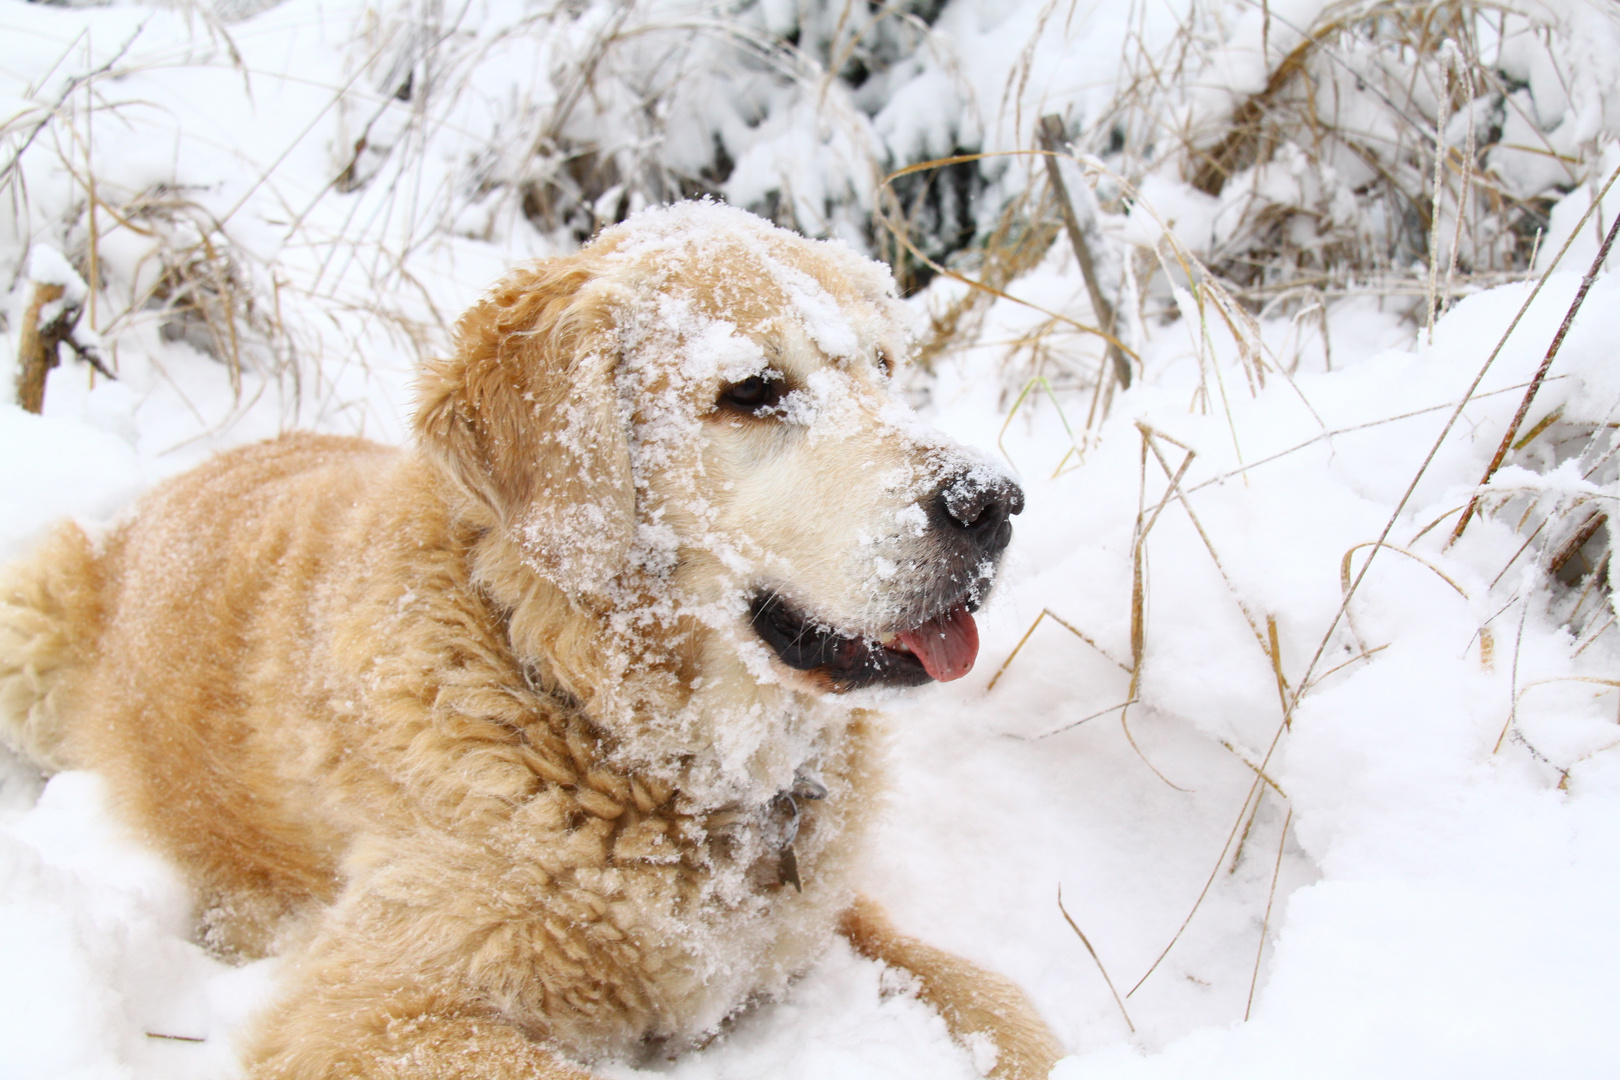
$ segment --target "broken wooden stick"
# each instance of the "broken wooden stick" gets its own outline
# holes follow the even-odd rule
[[[19,330],[16,400],[24,410],[37,414],[42,411],[47,373],[59,364],[59,349],[64,343],[99,373],[110,379],[116,378],[101,359],[94,342],[94,335],[76,334],[84,288],[80,282],[72,297],[58,274],[48,271],[38,276],[30,270],[31,290]],[[71,270],[66,270],[69,281],[78,282]],[[56,281],[38,279],[57,276]]]
[[[42,314],[47,306],[61,299],[65,291],[62,285],[34,282],[20,329],[16,396],[18,404],[25,410],[37,414],[42,411],[46,373],[58,364],[58,348],[63,335],[57,327],[69,308],[46,324],[41,326]]]
[[[1102,330],[1108,338],[1107,353],[1121,388],[1130,388],[1131,372],[1129,362],[1116,340],[1116,314],[1113,306],[1101,289],[1093,256],[1077,217],[1062,176],[1058,155],[1064,154],[1064,137],[1062,120],[1057,116],[1048,114],[1040,119],[1040,139],[1045,155],[1049,181],[1053,189],[1066,230],[1080,266],[1092,306]]]

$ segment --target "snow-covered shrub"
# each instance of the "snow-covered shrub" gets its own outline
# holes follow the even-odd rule
[[[849,0],[792,4],[763,0],[725,5],[689,0],[556,5],[490,2],[475,14],[448,14],[437,0],[400,0],[380,7],[352,48],[350,65],[366,74],[341,100],[350,157],[340,165],[338,188],[348,192],[425,169],[439,175],[445,215],[462,234],[487,239],[520,216],[553,240],[576,243],[646,205],[705,195],[719,197],[813,236],[839,236],[869,251],[878,245],[871,216],[879,181],[886,171],[976,145],[977,129],[950,67],[950,49],[931,28],[944,6],[934,0],[912,0],[879,8]],[[905,180],[894,189],[904,215],[930,254],[941,257],[971,241],[977,230],[974,197],[983,186],[976,169]]]
[[[456,6],[427,0],[326,4],[285,2],[151,10],[133,7],[53,12],[64,28],[95,17],[95,31],[57,55],[7,48],[0,126],[0,279],[15,298],[29,249],[36,241],[65,252],[93,287],[89,321],[111,338],[151,331],[214,356],[236,373],[249,368],[278,376],[293,390],[290,417],[332,359],[361,368],[397,351],[406,362],[441,336],[456,306],[499,267],[467,272],[469,251],[543,253],[567,248],[643,206],[694,196],[720,197],[814,236],[836,236],[875,254],[899,251],[874,222],[882,176],[905,165],[978,145],[981,124],[945,20],[951,8],[929,0],[876,7],[847,0],[721,4],[696,0],[543,4],[517,0],[487,0]],[[905,177],[883,192],[928,259],[944,259],[976,238],[984,180],[975,166]],[[955,20],[976,26],[985,13],[958,0]],[[924,265],[900,267],[909,286],[927,279]],[[341,397],[326,388],[317,416]]]
[[[1390,0],[1348,0],[1338,3],[1194,4],[1172,45],[1136,59],[1112,109],[1078,133],[1081,150],[1096,154],[1171,219],[1185,244],[1255,305],[1299,290],[1408,292],[1436,266],[1445,280],[1497,281],[1527,270],[1556,200],[1592,179],[1620,129],[1620,19],[1600,5],[1571,0],[1407,4]]]

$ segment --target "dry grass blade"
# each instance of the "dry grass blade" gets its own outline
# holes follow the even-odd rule
[[[1332,675],[1355,663],[1368,660],[1372,656],[1388,648],[1388,643],[1361,652],[1315,676],[1305,690],[1313,688]]]
[[[1490,584],[1490,588],[1494,589],[1511,568],[1537,538],[1550,522],[1554,520],[1551,515],[1542,520],[1526,538]],[[1454,512],[1460,511],[1463,507],[1458,507]]]
[[[1061,895],[1061,885],[1059,885],[1057,900],[1059,908],[1065,920],[1080,940],[1097,967],[1112,995],[1131,1033],[1135,1034],[1136,1030],[1129,1016],[1124,1003],[1107,972],[1095,949],[1064,906]]]
[[[1442,136],[1446,128],[1451,97],[1449,82],[1454,64],[1446,62],[1443,66],[1443,80],[1442,91],[1438,96],[1439,112],[1436,124],[1436,142],[1432,188],[1432,205],[1430,217],[1427,300],[1425,325],[1427,342],[1432,346],[1434,326],[1439,306],[1438,301],[1439,282],[1438,277],[1440,254],[1439,239],[1442,220],[1441,213],[1444,189],[1443,181],[1446,152]],[[1454,49],[1445,59],[1454,58]]]
[[[1267,634],[1269,645],[1268,651],[1279,695],[1279,703],[1287,717],[1288,711],[1288,684],[1282,669],[1277,624],[1275,616],[1268,614],[1266,618]]]
[[[1151,513],[1145,516],[1139,509],[1132,549],[1131,647],[1132,652],[1131,677],[1128,701],[1121,711],[1120,719],[1123,733],[1132,749],[1148,768],[1164,783],[1177,791],[1186,792],[1191,790],[1173,782],[1158,769],[1140,748],[1129,727],[1129,705],[1138,701],[1145,647],[1145,544],[1147,536],[1178,489],[1177,485],[1197,455],[1189,448],[1181,465],[1171,478],[1171,482]],[[1138,496],[1145,495],[1145,457],[1152,438],[1147,429],[1140,425],[1143,441],[1142,482],[1144,487]]]
[[[1552,555],[1548,561],[1548,570],[1555,576],[1562,572],[1567,564],[1596,533],[1608,523],[1608,514],[1601,512],[1594,512]]]
[[[1511,697],[1509,715],[1493,747],[1492,756],[1499,752],[1509,732],[1516,721],[1520,694],[1518,683],[1518,672],[1524,628],[1530,604],[1526,603],[1521,610],[1521,615],[1517,629],[1513,659],[1510,671],[1510,689]]]
[[[1152,449],[1170,480],[1165,492],[1150,514],[1145,516],[1139,511],[1132,548],[1131,649],[1132,653],[1130,698],[1136,699],[1140,685],[1142,660],[1145,646],[1145,544],[1147,536],[1170,501],[1179,492],[1179,483],[1196,456],[1195,452],[1189,449],[1180,466],[1173,474],[1152,441],[1151,430],[1138,422],[1143,441],[1144,457],[1148,449]]]
[[[1405,548],[1384,541],[1366,541],[1352,546],[1345,553],[1341,560],[1341,591],[1348,593],[1352,586],[1351,571],[1354,553],[1365,548],[1380,547],[1406,556],[1430,570],[1447,584],[1465,600],[1470,600],[1469,594],[1452,578],[1424,557]]]
[[[1018,411],[1033,389],[1038,386],[1045,390],[1069,438],[1070,446],[1054,471],[1054,478],[1061,472],[1070,455],[1080,453],[1079,448],[1072,429],[1059,401],[1050,384],[1044,377],[1037,375],[1028,381],[1015,400],[997,434],[997,447],[1016,472],[1017,468],[1004,444],[1005,435]]]
[[[1524,448],[1552,425],[1562,418],[1566,406],[1561,404],[1535,424],[1512,444],[1512,449],[1516,451]]]
[[[1616,625],[1617,620],[1615,616],[1611,615],[1594,630],[1590,630],[1584,634],[1571,654],[1572,658],[1579,656],[1605,632]]]
[[[1445,520],[1454,514],[1460,513],[1464,506],[1460,504],[1446,510],[1416,532],[1407,542],[1408,547],[1415,545],[1417,541],[1437,527]]]
[[[987,694],[994,689],[997,683],[1041,623],[1045,619],[1049,618],[1063,627],[1123,671],[1129,673],[1130,667],[1115,658],[1088,636],[1047,608],[1043,608],[1008,656],[1003,662],[987,685],[985,690]]]
[[[1068,722],[1033,737],[1035,741],[1043,740],[1071,730],[1091,721],[1117,711],[1125,710],[1138,702],[1133,698],[1125,701],[1096,711],[1078,720]]]
[[[1129,723],[1129,706],[1136,703],[1138,699],[1133,696],[1121,709],[1120,720],[1123,734],[1134,753],[1160,781],[1174,790],[1186,794],[1192,794],[1195,789],[1179,785],[1167,777],[1152,761],[1141,748],[1135,739]]]
[[[1535,680],[1518,689],[1514,696],[1514,708],[1508,724],[1500,734],[1497,743],[1498,750],[1510,732],[1516,718],[1517,707],[1524,696],[1531,690],[1541,686],[1560,683],[1580,683],[1604,686],[1613,689],[1620,689],[1620,679],[1591,676],[1559,676]],[[1573,762],[1569,768],[1558,765],[1528,741],[1521,732],[1515,732],[1515,740],[1529,751],[1534,758],[1552,767],[1562,775],[1558,786],[1559,790],[1566,790],[1571,768],[1578,763],[1618,745],[1620,741],[1613,742],[1590,752]]]
[[[1245,1022],[1250,1018],[1266,941],[1272,914],[1288,832],[1291,825],[1292,807],[1289,807],[1279,839],[1276,861],[1271,879],[1270,888],[1252,975],[1244,1015]]]
[[[1235,477],[1242,476],[1261,466],[1275,462],[1322,442],[1330,442],[1335,437],[1418,417],[1456,407],[1454,402],[1414,410],[1396,415],[1325,431],[1283,450],[1202,481],[1185,489],[1191,494],[1210,486],[1221,484]],[[1530,384],[1526,382],[1475,396],[1475,401],[1522,389]],[[1462,509],[1459,505],[1417,534],[1425,533],[1445,517]],[[1554,375],[1550,381],[1560,378]]]
[[[1250,760],[1248,756],[1237,747],[1225,740],[1220,740],[1220,745],[1235,757],[1253,772],[1280,796],[1286,799],[1287,795],[1274,778],[1270,777],[1259,765]]]
[[[1271,653],[1265,636],[1260,629],[1260,623],[1249,610],[1239,591],[1227,573],[1218,552],[1180,484],[1180,479],[1190,462],[1193,451],[1188,450],[1189,457],[1171,479],[1169,492],[1177,498],[1208,552],[1229,592],[1249,626],[1261,651],[1270,657]],[[1138,422],[1138,427],[1143,431],[1147,444],[1167,477],[1171,476],[1168,462],[1156,445],[1155,438],[1168,438],[1161,433]]]
[[[1530,690],[1543,685],[1572,682],[1599,685],[1615,688],[1620,688],[1620,678],[1611,678],[1595,676],[1557,676],[1531,681],[1518,690],[1517,696],[1521,698]]]

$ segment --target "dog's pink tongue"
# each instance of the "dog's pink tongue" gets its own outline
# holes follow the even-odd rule
[[[964,677],[973,668],[979,644],[975,621],[964,604],[911,630],[901,632],[898,636],[901,643],[920,660],[930,676],[941,683]]]

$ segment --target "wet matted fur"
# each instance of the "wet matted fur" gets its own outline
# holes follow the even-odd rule
[[[978,643],[970,614],[988,586],[1022,498],[1011,482],[922,426],[890,393],[889,375],[907,349],[903,315],[886,271],[836,245],[806,241],[732,209],[691,204],[638,215],[573,256],[517,269],[460,320],[451,357],[428,364],[420,377],[414,451],[307,433],[233,451],[153,491],[99,544],[66,525],[0,582],[0,718],[6,737],[47,769],[92,768],[105,776],[116,811],[185,870],[198,895],[200,936],[224,956],[288,955],[278,1004],[256,1023],[244,1055],[251,1077],[583,1077],[599,1057],[635,1060],[700,1043],[742,1005],[778,993],[842,932],[860,952],[908,969],[960,1038],[992,1037],[998,1078],[1044,1078],[1059,1049],[1017,988],[956,958],[900,936],[852,886],[850,868],[881,779],[873,699],[889,689],[965,673]]]

